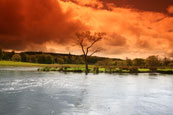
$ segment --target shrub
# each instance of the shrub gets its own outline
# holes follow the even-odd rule
[[[14,54],[12,57],[12,61],[17,61],[17,62],[21,61],[21,56],[18,54]]]
[[[149,56],[146,60],[146,66],[157,66],[161,65],[160,61],[158,57],[159,56]]]
[[[50,68],[50,71],[58,71],[58,69],[56,68]]]
[[[111,73],[115,72],[115,67],[109,66],[105,68],[105,72],[107,72]]]
[[[60,57],[59,57],[56,59],[58,64],[64,64],[64,59]]]
[[[173,62],[169,63],[169,65],[167,66],[173,67]]]
[[[118,68],[121,70],[129,70],[129,67],[127,66],[122,66]]]
[[[138,73],[138,67],[130,67],[129,69],[130,73]]]
[[[157,71],[157,67],[152,67],[154,66],[150,67],[149,66],[150,71],[155,72]]]
[[[93,70],[93,72],[98,73],[99,73],[99,67],[94,67]]]

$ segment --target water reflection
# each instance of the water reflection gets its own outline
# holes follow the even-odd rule
[[[71,73],[45,72],[40,72],[28,70],[28,72],[26,67],[24,70],[19,69],[12,69],[0,70],[0,115],[157,115],[173,115],[172,105],[173,101],[173,77],[170,75],[163,75],[159,74],[155,75],[145,74],[135,74],[137,75],[129,74],[88,74],[87,76],[84,74]]]

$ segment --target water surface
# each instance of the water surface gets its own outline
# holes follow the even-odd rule
[[[173,115],[173,75],[151,74],[140,74],[136,75],[130,74],[97,74],[90,74],[86,76],[85,74],[71,73],[47,72],[38,72],[36,68],[0,68],[0,115]]]

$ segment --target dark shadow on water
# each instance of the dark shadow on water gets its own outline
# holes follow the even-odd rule
[[[158,76],[158,73],[149,73],[149,76]]]

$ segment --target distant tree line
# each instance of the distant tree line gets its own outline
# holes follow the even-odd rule
[[[131,66],[136,67],[134,66],[139,67],[145,67],[143,68],[148,67],[146,68],[153,67],[162,67],[166,66],[173,67],[173,60],[170,60],[172,59],[166,57],[164,58],[159,58],[159,56],[154,56],[154,55],[152,56],[147,57],[149,58],[144,59],[140,58],[130,59],[126,58],[125,60],[121,60],[107,59],[102,61],[98,61],[96,64],[96,65],[101,66],[114,66],[121,67],[119,66],[129,67]]]
[[[69,54],[48,53],[38,52],[27,52],[15,53],[15,51],[7,52],[0,49],[0,60],[7,60],[23,62],[27,62],[45,64],[84,64],[85,62],[83,55],[73,55],[69,53]],[[92,56],[89,56],[88,59],[88,64],[95,64],[99,66],[108,66],[127,67],[131,66],[142,67],[164,67],[173,67],[173,60],[169,58],[165,57],[166,58],[159,58],[159,56],[149,56],[149,57],[145,59],[139,58],[132,59],[126,58],[125,60],[114,58],[108,58]]]
[[[27,52],[15,53],[15,51],[8,52],[2,51],[0,48],[0,60],[7,60],[11,61],[26,62],[36,63],[45,64],[84,64],[84,62],[83,55],[73,55],[69,53],[70,54],[65,54],[51,53],[35,52]],[[90,64],[94,64],[98,61],[101,61],[107,59],[105,58],[100,57],[92,56],[88,58],[88,63]]]

